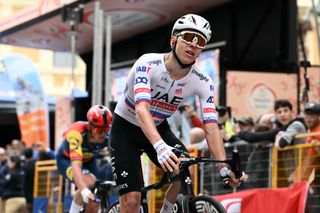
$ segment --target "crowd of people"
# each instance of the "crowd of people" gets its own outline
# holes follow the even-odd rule
[[[274,143],[274,145],[280,149],[290,145],[303,144],[309,141],[304,137],[296,137],[296,135],[317,131],[318,130],[313,130],[318,123],[316,123],[320,115],[320,105],[316,103],[307,103],[302,114],[298,116],[294,116],[293,107],[290,101],[285,99],[280,99],[275,101],[274,106],[274,113],[268,113],[261,115],[255,122],[252,117],[242,117],[238,119],[232,118],[228,115],[228,107],[223,107],[217,108],[219,119],[220,133],[222,136],[225,143],[229,142],[230,143],[243,140],[250,143],[261,143],[265,142]],[[196,116],[197,112],[193,109],[188,111],[190,122],[193,127],[190,132],[191,144],[197,144],[206,138],[203,135],[204,130],[202,126],[200,118]],[[315,139],[313,135],[313,143],[316,143],[314,139]],[[313,123],[311,124],[311,118],[313,118]]]
[[[269,186],[267,177],[269,176],[268,172],[269,164],[269,148],[273,146],[279,149],[298,144],[309,144],[312,146],[306,149],[302,157],[303,161],[300,168],[297,161],[298,157],[294,150],[288,150],[281,153],[280,158],[287,160],[281,162],[282,177],[287,177],[286,186],[298,181],[305,180],[310,183],[308,202],[314,205],[318,202],[317,197],[320,193],[320,171],[319,167],[320,157],[320,104],[311,102],[305,104],[302,112],[298,116],[294,116],[293,107],[290,101],[285,99],[279,99],[274,102],[274,113],[266,113],[257,118],[255,122],[252,117],[242,117],[238,119],[232,118],[228,112],[231,107],[218,107],[220,132],[225,143],[231,143],[244,142],[255,147],[248,157],[245,169],[248,175],[247,182],[251,184],[249,188],[264,188]],[[200,118],[197,115],[197,111],[187,106],[186,111],[192,126],[190,133],[190,138],[191,144],[201,150],[206,150],[207,148],[204,142],[205,138]],[[318,212],[313,208],[308,212]]]
[[[0,212],[8,213],[17,212],[32,212],[33,202],[33,190],[35,162],[44,160],[53,159],[55,158],[53,151],[47,148],[42,142],[38,142],[34,143],[32,147],[26,147],[24,142],[17,139],[13,139],[5,148],[0,146]]]

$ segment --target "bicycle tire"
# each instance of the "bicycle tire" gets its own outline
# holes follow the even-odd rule
[[[208,196],[202,196],[192,197],[187,195],[183,197],[182,204],[183,212],[186,213],[226,213],[226,211],[222,205],[212,197]]]
[[[102,208],[101,213],[120,213],[120,205],[119,201],[114,202],[111,206],[110,206],[106,209],[108,210],[103,210]]]
[[[120,205],[119,201],[117,201],[113,203],[110,207],[105,210],[101,210],[101,213],[120,213]],[[140,204],[140,213],[144,213],[143,208]]]

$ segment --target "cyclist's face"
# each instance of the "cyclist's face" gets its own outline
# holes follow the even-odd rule
[[[97,126],[91,125],[91,133],[93,140],[94,141],[98,143],[102,143],[105,139],[110,128],[109,126]]]
[[[176,41],[176,53],[182,62],[183,63],[188,64],[194,62],[199,55],[201,53],[202,49],[198,48],[195,41],[189,44],[183,41],[181,37],[179,36],[177,37],[173,36],[172,39],[173,39],[172,42],[175,43]]]

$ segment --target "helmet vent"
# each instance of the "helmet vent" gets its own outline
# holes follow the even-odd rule
[[[106,111],[105,112],[104,110],[102,114],[104,123],[106,126],[108,119],[107,120],[107,115]]]
[[[196,20],[193,16],[191,16],[192,20],[192,22],[196,25],[197,25]]]

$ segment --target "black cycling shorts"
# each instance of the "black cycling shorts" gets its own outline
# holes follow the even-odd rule
[[[141,128],[132,124],[116,114],[114,114],[111,128],[110,139],[111,161],[114,178],[117,184],[117,189],[120,195],[130,192],[136,191],[140,191],[144,184],[143,180],[140,156],[144,151],[155,165],[161,167],[157,159],[157,154],[152,145],[144,134]],[[171,130],[167,121],[165,121],[156,128],[164,141],[170,146],[187,151],[186,147],[184,145],[174,134]]]

